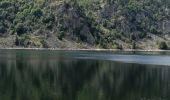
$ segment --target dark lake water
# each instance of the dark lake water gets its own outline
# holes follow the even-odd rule
[[[170,53],[166,52],[105,52],[83,51],[50,51],[46,50],[42,51],[30,50],[0,50],[0,100],[170,100]]]

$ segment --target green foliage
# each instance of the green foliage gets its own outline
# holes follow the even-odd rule
[[[61,31],[58,36],[59,41],[60,40],[63,40],[64,36],[64,33],[65,32]]]
[[[55,16],[52,14],[48,14],[48,15],[43,17],[42,22],[44,23],[48,23],[56,21],[55,20]]]
[[[136,40],[136,38],[134,34],[132,34],[131,33],[130,38],[131,41]]]
[[[10,1],[3,1],[1,2],[0,3],[0,8],[7,8],[11,6],[11,5]]]
[[[0,34],[2,34],[6,32],[6,30],[4,26],[0,26]]]
[[[50,46],[48,46],[46,41],[43,39],[41,42],[41,43],[43,47],[44,48],[48,48]]]
[[[22,46],[27,47],[30,43],[30,39],[31,39],[29,35],[23,35],[21,36],[17,36],[16,39],[16,45],[18,46]]]
[[[168,48],[167,44],[165,43],[167,42],[161,42],[159,43],[158,44],[158,48],[160,49],[167,50]]]
[[[31,12],[32,16],[33,14],[34,16],[39,18],[40,17],[44,14],[43,13],[40,8],[35,8],[37,9],[32,9]]]
[[[16,31],[18,36],[19,34],[19,36],[27,32],[27,28],[23,25],[25,24],[19,23],[16,25]]]
[[[136,44],[134,40],[132,43],[132,49],[136,49]]]
[[[0,0],[0,35],[2,36],[10,34],[15,34],[16,32],[18,36],[28,33],[32,35],[40,35],[47,36],[49,32],[55,34],[55,36],[61,40],[67,35],[69,34],[71,39],[77,39],[81,41],[87,42],[91,41],[88,36],[91,36],[93,40],[104,48],[110,48],[111,46],[116,47],[113,42],[116,39],[124,41],[124,40],[132,42],[133,40],[137,41],[146,37],[146,33],[159,34],[160,36],[163,32],[162,26],[162,22],[170,19],[169,12],[168,14],[170,8],[165,5],[169,4],[168,0],[167,1],[161,0],[119,0],[56,0]],[[84,25],[88,29],[83,30]],[[168,11],[165,10],[165,7],[167,7]]]

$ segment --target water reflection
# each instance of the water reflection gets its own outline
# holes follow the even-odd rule
[[[170,100],[170,68],[165,66],[160,66],[133,64],[129,64],[117,62],[97,60],[93,60],[77,59],[71,57],[65,56],[61,53],[56,55],[52,53],[48,52],[30,51],[1,51],[0,54],[0,100]]]

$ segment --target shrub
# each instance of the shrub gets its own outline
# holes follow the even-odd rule
[[[130,38],[131,41],[136,40],[136,38],[134,34],[132,34],[131,33]]]
[[[6,31],[6,29],[2,26],[0,26],[0,34],[7,32]]]
[[[132,49],[136,49],[136,44],[134,40],[132,43]]]
[[[31,14],[35,16],[36,17],[41,17],[43,14],[42,10],[39,8],[35,8],[37,9],[32,9],[31,12]]]
[[[24,34],[20,36],[16,36],[16,39],[15,44],[18,46],[22,46],[26,47],[30,45],[30,43],[31,37],[28,35],[26,35]]]
[[[9,1],[1,1],[0,4],[0,8],[6,8],[12,5],[11,4]]]
[[[59,40],[63,40],[64,36],[64,32],[63,31],[59,33],[58,38]]]
[[[49,48],[48,43],[47,45],[47,40],[46,42],[43,38],[43,40],[41,40],[41,45],[42,43],[43,48]]]
[[[16,25],[16,30],[18,36],[19,34],[19,36],[27,32],[27,28],[21,23],[20,23]]]
[[[139,38],[145,38],[147,34],[144,32],[143,32],[139,34]]]
[[[54,22],[55,20],[55,16],[52,14],[50,14],[48,15],[44,17],[43,16],[42,22],[45,23]]]
[[[117,45],[117,49],[123,50],[121,49],[123,49],[122,45]]]
[[[163,50],[167,50],[168,48],[167,44],[165,43],[167,42],[161,42],[158,44],[158,48]]]

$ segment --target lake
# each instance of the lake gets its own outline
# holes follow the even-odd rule
[[[170,52],[110,52],[102,51],[104,52],[90,51],[67,51],[29,50],[0,50],[0,100],[170,100]]]

